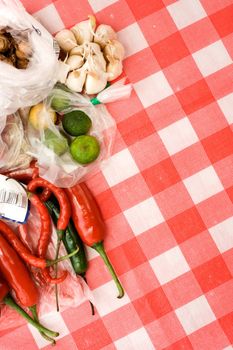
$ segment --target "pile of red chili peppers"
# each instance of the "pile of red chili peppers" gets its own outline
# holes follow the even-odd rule
[[[41,222],[36,254],[33,254],[20,238],[28,234],[27,224],[21,224],[18,226],[19,236],[2,220],[0,220],[0,302],[2,301],[9,306],[13,308],[37,328],[43,337],[54,344],[55,342],[54,338],[59,334],[44,327],[39,323],[37,315],[36,306],[38,302],[38,291],[29,267],[33,266],[39,269],[41,276],[45,283],[49,283],[54,284],[57,292],[57,285],[63,282],[67,276],[68,272],[64,270],[59,277],[57,271],[57,264],[61,261],[70,258],[71,263],[76,274],[85,278],[85,273],[87,269],[87,262],[85,254],[84,244],[96,250],[102,258],[114,280],[118,290],[118,299],[124,296],[124,290],[108,258],[104,249],[103,243],[105,235],[105,226],[99,209],[92,195],[87,187],[84,183],[77,184],[71,188],[62,189],[55,186],[44,179],[39,177],[38,170],[34,161],[28,169],[11,172],[3,174],[20,182],[25,186],[30,203],[37,209]],[[56,255],[53,260],[46,259],[47,251],[51,239],[53,223],[55,225],[57,233],[57,244]],[[62,241],[68,254],[59,258],[59,251]],[[20,307],[29,308],[31,316]],[[17,302],[11,296],[11,291],[14,291]],[[52,275],[51,267],[54,266],[54,275]],[[57,293],[56,295],[57,299],[57,309],[59,309]]]

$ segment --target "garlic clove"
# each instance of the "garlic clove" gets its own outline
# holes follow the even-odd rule
[[[75,37],[71,30],[65,29],[63,30],[62,30],[56,34],[55,38],[59,45],[64,51],[68,52],[74,48],[77,44]]]
[[[88,15],[89,19],[85,21],[80,22],[73,27],[72,26],[71,30],[74,34],[78,44],[82,44],[86,42],[91,42],[93,39],[94,32],[96,27],[96,20],[94,16],[92,15]]]
[[[66,82],[67,76],[70,70],[70,66],[64,62],[60,60],[58,61],[59,63],[57,76],[57,80],[60,82],[64,84]]]
[[[125,50],[122,44],[117,40],[113,40],[107,44],[104,48],[103,50],[105,58],[109,61],[116,60],[121,60],[123,59],[125,54]]]
[[[103,24],[100,24],[97,28],[94,37],[94,42],[97,43],[103,48],[110,42],[118,38],[116,33],[111,26]]]
[[[107,79],[106,74],[100,75],[94,74],[96,73],[89,72],[87,75],[85,85],[85,92],[90,95],[99,93],[101,91],[105,88],[107,83]]]
[[[83,88],[84,82],[85,84],[86,74],[87,74],[86,71],[82,70],[77,70],[70,72],[66,81],[66,86],[73,91],[77,92],[81,92]]]
[[[70,71],[75,70],[81,67],[84,63],[83,57],[79,55],[73,55],[71,56],[67,59],[66,64],[69,65],[70,69],[69,69]]]
[[[99,54],[94,55],[90,55],[87,57],[86,64],[88,70],[90,71],[97,72],[101,71],[106,72],[106,61],[104,57],[102,52],[100,50]]]
[[[70,56],[74,55],[78,55],[83,56],[84,54],[84,47],[81,45],[74,47],[69,53]]]
[[[108,80],[109,81],[111,81],[115,79],[122,74],[123,68],[122,61],[120,60],[114,60],[110,62],[109,62],[107,66]]]

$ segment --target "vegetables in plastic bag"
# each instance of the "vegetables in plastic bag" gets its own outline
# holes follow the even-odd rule
[[[21,3],[17,0],[0,0],[0,29],[6,29],[16,41],[25,40],[31,45],[32,53],[27,69],[18,69],[0,60],[0,84],[2,88],[0,96],[0,119],[14,112],[20,108],[32,105],[37,103],[47,96],[57,80],[58,61],[53,46],[53,38],[45,29],[45,28],[26,12]]]

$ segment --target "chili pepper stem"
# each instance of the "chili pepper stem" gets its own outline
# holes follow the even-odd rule
[[[58,263],[68,259],[74,255],[79,251],[79,248],[76,249],[76,250],[71,253],[66,255],[54,260],[47,260],[46,267],[49,267],[57,264]]]
[[[58,236],[56,251],[55,260],[59,259],[58,258],[61,244],[63,235],[63,231],[59,230],[57,230]],[[59,312],[59,300],[58,285],[55,285],[55,292],[56,304],[57,312]],[[55,278],[57,278],[58,272],[58,264],[55,264]]]
[[[8,294],[4,299],[5,304],[9,306],[9,307],[13,309],[18,313],[24,318],[26,319],[28,323],[29,323],[40,331],[43,332],[52,337],[56,337],[60,335],[58,334],[60,333],[52,331],[43,326],[39,323],[38,323],[34,320],[17,304],[15,302],[12,297]]]
[[[29,307],[29,309],[31,312],[34,320],[38,323],[39,323],[39,320],[37,312],[36,305],[32,305],[34,306]],[[42,337],[46,340],[52,343],[50,344],[52,345],[56,345],[56,341],[52,338],[48,336],[47,335],[47,334],[41,331],[39,331]]]
[[[103,260],[109,271],[115,283],[119,293],[118,298],[122,298],[124,295],[124,290],[116,274],[106,253],[103,245],[103,241],[102,241],[92,245],[92,248],[96,250],[99,254]]]
[[[95,309],[93,304],[89,299],[89,302],[91,309],[92,316],[96,315],[95,314]],[[81,274],[80,276],[81,276],[86,283],[87,283],[87,278],[86,280],[85,274]]]

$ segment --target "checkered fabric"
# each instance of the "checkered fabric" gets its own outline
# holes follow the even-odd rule
[[[114,152],[106,168],[87,181],[100,206],[107,226],[106,248],[126,291],[125,297],[119,301],[116,297],[116,290],[100,257],[90,250],[90,265],[87,275],[87,279],[94,296],[97,313],[92,318],[89,304],[84,302],[80,307],[47,317],[47,324],[61,333],[56,349],[83,350],[166,350],[226,350],[233,349],[233,184],[233,140],[232,133],[233,111],[233,0],[37,0],[23,0],[27,10],[32,13],[53,33],[65,27],[69,27],[86,18],[88,14],[95,13],[99,23],[108,23],[116,29],[126,49],[126,58],[124,62],[124,74],[133,85],[134,90],[130,99],[113,103],[107,107],[116,120],[118,129]],[[48,345],[26,325],[1,335],[0,350],[21,349],[25,350],[50,349]]]

